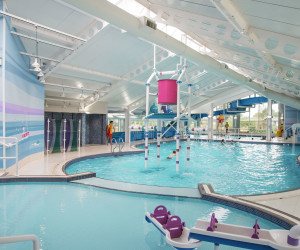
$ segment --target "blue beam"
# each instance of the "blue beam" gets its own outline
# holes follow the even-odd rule
[[[263,103],[268,102],[268,98],[264,97],[253,97],[251,98],[243,99],[236,101],[231,102],[230,105],[231,108],[235,108],[239,106],[252,106],[254,104],[259,104]]]
[[[268,98],[264,97],[251,97],[253,98],[248,98],[234,101],[230,103],[230,108],[226,110],[222,110],[214,111],[214,116],[217,116],[221,114],[226,114],[231,115],[239,113],[242,113],[246,111],[246,108],[244,107],[250,107],[255,104],[259,104],[263,103],[268,102]],[[200,114],[194,114],[193,113],[192,118],[196,120],[200,118]],[[205,114],[201,113],[201,118],[208,117],[208,114]]]

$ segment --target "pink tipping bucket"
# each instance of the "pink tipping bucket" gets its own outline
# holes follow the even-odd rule
[[[177,104],[177,85],[176,80],[170,79],[161,79],[163,80],[158,80],[158,103],[161,104],[169,105],[173,104]]]

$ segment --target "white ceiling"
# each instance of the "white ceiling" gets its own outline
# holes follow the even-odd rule
[[[38,38],[68,47],[73,50],[64,49],[39,42],[39,56],[51,58],[63,62],[57,63],[42,59],[44,65],[43,70],[46,75],[46,82],[67,86],[77,87],[79,89],[71,89],[45,85],[45,98],[60,99],[73,106],[78,106],[79,102],[88,101],[96,92],[100,90],[100,100],[108,102],[109,110],[132,108],[144,109],[145,83],[152,72],[153,58],[153,45],[87,13],[66,4],[61,0],[29,0],[25,1],[9,0],[7,4],[8,12],[18,16],[66,33],[86,39],[85,43],[38,27]],[[260,0],[242,1],[236,0],[232,1],[248,24],[249,32],[258,37],[258,41],[253,44],[249,43],[246,36],[239,33],[228,20],[226,14],[220,12],[210,0],[191,0],[187,1],[179,0],[137,0],[156,14],[155,21],[176,27],[201,44],[211,50],[208,55],[218,60],[235,66],[238,71],[252,78],[271,89],[294,98],[300,98],[300,1]],[[203,69],[187,61],[187,70],[193,84],[193,93],[192,104],[194,112],[207,112],[207,102],[213,102],[217,105],[251,94],[248,90],[244,90],[228,81],[209,72],[203,73]],[[181,59],[169,53],[168,48],[156,48],[157,66],[158,71],[174,70]],[[13,19],[12,26],[18,32],[35,38],[35,26]],[[26,53],[35,54],[36,45],[34,40],[21,37]],[[59,101],[48,101],[47,105],[64,105]],[[186,97],[183,96],[182,104],[186,104]],[[156,88],[152,87],[150,92],[155,92]],[[122,5],[130,0],[123,0]],[[187,91],[186,85],[182,90]],[[83,92],[84,98],[79,97]],[[168,16],[167,20],[161,19]]]

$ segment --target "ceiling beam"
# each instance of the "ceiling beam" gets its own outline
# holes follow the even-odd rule
[[[24,52],[20,51],[19,53],[22,55],[24,55],[35,58],[42,59],[55,62],[59,62],[60,61],[52,58],[45,57],[38,55],[37,57],[37,55]]]
[[[151,58],[145,61],[138,66],[126,73],[121,77],[124,79],[126,79],[130,80],[133,78],[138,76],[136,73],[138,69],[140,70],[140,74],[139,75],[146,71],[149,71],[149,68],[145,69],[147,70],[143,70],[143,65],[147,64],[148,65],[153,60],[152,56]],[[104,96],[102,97],[104,98],[101,99],[109,101],[108,100],[113,93],[113,90],[118,88],[122,83],[122,82],[116,79],[112,84],[111,92]],[[165,52],[164,50],[156,54],[156,58],[161,57],[161,60],[158,62],[156,62],[156,66],[158,65],[170,57],[170,56],[169,52],[166,56],[165,54],[166,50]],[[144,81],[142,85],[145,86],[145,82]],[[135,76],[131,77],[132,73]],[[130,103],[129,105],[131,105]]]
[[[58,63],[54,65],[48,65],[50,66],[46,69],[44,74],[45,74],[44,78],[46,78],[57,70],[61,65],[66,63],[74,56],[87,46],[92,39],[96,37],[99,32],[103,30],[103,29],[109,24],[105,22],[104,21],[102,26],[100,25],[99,27],[99,22],[95,20],[82,32],[82,36],[88,37],[85,39],[85,43],[80,43],[76,45],[75,49],[68,54]],[[90,34],[90,30],[93,30],[92,34],[91,32]]]
[[[84,73],[96,76],[104,77],[107,78],[121,81],[125,81],[141,85],[145,85],[145,82],[136,80],[131,80],[127,78],[124,78],[121,76],[114,75],[89,69],[80,67],[67,64],[63,64],[62,63],[61,68],[64,69],[70,70],[76,72]]]
[[[253,92],[242,88],[240,87],[236,87],[236,89],[232,89],[222,92],[222,95],[218,95],[208,98],[197,103],[193,103],[191,107],[193,113],[201,113],[208,112],[210,108],[210,103],[213,103],[215,107],[216,106],[223,105],[224,103],[228,103],[235,100],[251,95]]]
[[[35,31],[36,27],[38,27],[42,29],[47,30],[53,33],[55,33],[68,38],[71,38],[73,41],[76,40],[83,42],[87,41],[86,40],[80,37],[60,31],[61,30],[54,29],[48,26],[43,25],[23,18],[12,14],[7,12],[1,11],[0,9],[0,14],[11,17],[12,18],[20,22],[30,24],[33,28]],[[16,22],[12,22],[12,25],[16,24],[14,23]]]
[[[100,81],[96,80],[92,80],[87,78],[79,77],[75,75],[70,75],[58,73],[55,73],[46,79],[51,82],[57,82],[58,84],[63,82],[63,80],[68,80],[78,82],[83,82],[88,84],[92,84],[103,85],[109,87],[111,86],[111,83],[109,82]],[[56,80],[53,80],[54,79]]]
[[[219,11],[225,18],[239,33],[247,38],[250,44],[252,44],[256,51],[268,65],[276,69],[281,73],[281,69],[277,64],[276,60],[269,54],[258,49],[257,46],[259,43],[259,39],[258,35],[254,32],[252,28],[242,13],[239,9],[232,1],[233,0],[210,0],[211,2]]]
[[[25,38],[30,40],[34,40],[35,42],[42,43],[53,46],[61,48],[68,50],[74,51],[74,49],[70,47],[69,47],[59,44],[51,42],[41,39],[37,39],[34,37],[29,36],[18,32],[11,31],[10,33],[14,35],[16,35],[20,37]]]
[[[100,5],[93,0],[66,0],[64,1],[107,21],[113,24],[135,36],[143,38],[164,48],[167,48],[178,55],[185,57],[188,60],[198,65],[202,66],[210,72],[225,78],[236,84],[253,91],[254,90],[262,95],[295,108],[300,109],[300,100],[297,98],[293,98],[289,96],[281,94],[265,87],[258,83],[228,68],[228,66],[220,63],[211,57],[201,54],[174,38],[159,30],[153,30],[150,28],[145,27],[142,30],[140,19],[130,14],[107,1],[103,1]]]

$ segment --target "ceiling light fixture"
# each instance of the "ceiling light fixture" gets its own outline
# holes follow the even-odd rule
[[[32,70],[35,72],[41,72],[42,71],[40,67],[37,67]]]

